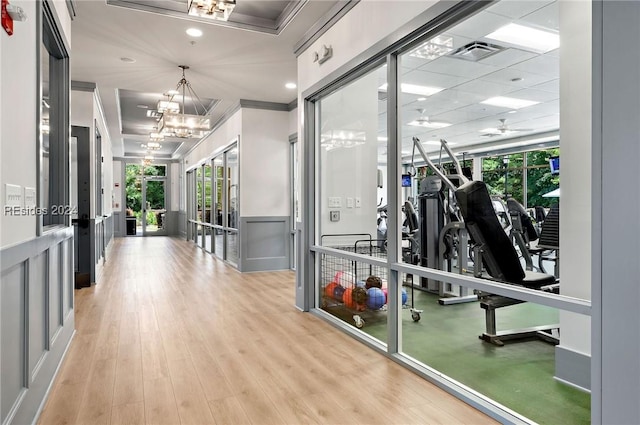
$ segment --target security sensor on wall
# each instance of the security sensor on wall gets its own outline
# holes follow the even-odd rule
[[[7,4],[6,9],[7,12],[11,18],[15,21],[26,21],[27,17],[24,11],[21,7],[15,5]]]

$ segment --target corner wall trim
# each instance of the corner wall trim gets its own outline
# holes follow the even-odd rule
[[[590,356],[559,345],[555,347],[555,378],[560,381],[585,391],[591,390],[591,358]]]
[[[296,43],[293,53],[298,56],[326,32],[361,0],[350,0],[346,2],[338,2],[304,34],[301,40]]]

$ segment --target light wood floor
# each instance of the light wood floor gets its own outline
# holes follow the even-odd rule
[[[290,271],[242,274],[189,243],[176,238],[114,238],[100,284],[76,291],[76,334],[38,424],[451,424],[458,423],[473,424],[495,423],[491,419],[310,314],[299,312],[294,306],[294,274]]]

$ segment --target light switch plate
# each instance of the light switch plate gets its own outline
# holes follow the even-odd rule
[[[10,184],[6,183],[5,186],[5,206],[18,207],[22,207],[23,194],[22,193],[22,187],[17,185]]]
[[[28,208],[36,207],[36,190],[35,188],[25,187],[24,190],[24,205],[27,209]]]

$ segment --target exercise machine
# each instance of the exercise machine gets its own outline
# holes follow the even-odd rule
[[[473,181],[464,184],[455,192],[459,207],[468,231],[475,243],[475,276],[483,278],[489,278],[501,282],[549,292],[557,292],[559,286],[554,275],[523,270],[519,257],[511,240],[503,230],[494,211],[485,182]],[[495,311],[500,308],[521,303],[525,301],[482,292],[479,296],[481,301],[480,305],[485,311],[486,330],[479,338],[496,345],[501,346],[505,340],[537,337],[558,344],[557,331],[560,325],[554,324],[523,329],[498,332],[496,328]]]
[[[451,151],[445,140],[441,140],[441,146],[453,162],[456,172],[445,176],[443,170],[432,162],[424,150],[418,138],[413,137],[414,146],[436,175],[424,177],[419,185],[420,245],[420,265],[430,268],[461,273],[467,273],[469,269],[467,252],[468,248],[468,239],[466,229],[460,217],[456,204],[454,193],[458,186],[469,181],[462,171],[460,163]],[[477,301],[477,296],[469,293],[467,288],[432,279],[421,278],[421,287],[430,292],[439,293],[439,304],[444,305],[473,301]]]

